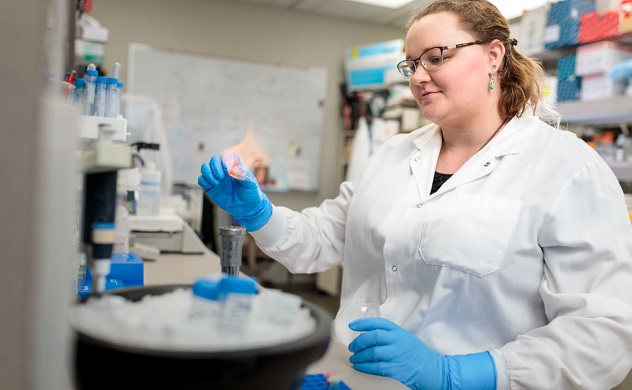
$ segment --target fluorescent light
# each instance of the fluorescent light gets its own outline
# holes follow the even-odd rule
[[[414,0],[346,0],[351,1],[359,3],[367,4],[381,7],[385,8],[396,9],[401,7],[412,2]]]
[[[532,9],[537,8],[546,4],[550,0],[532,0],[528,2],[523,1],[507,0],[490,0],[500,11],[507,19],[513,19],[521,16],[524,10],[528,10]]]

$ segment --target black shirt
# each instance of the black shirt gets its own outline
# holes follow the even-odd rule
[[[435,172],[431,189],[430,194],[432,194],[436,192],[452,175],[453,174],[446,174],[435,171]]]

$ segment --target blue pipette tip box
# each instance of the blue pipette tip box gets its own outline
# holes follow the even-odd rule
[[[113,253],[111,258],[110,271],[107,278],[105,287],[107,291],[125,287],[144,286],[144,264],[140,256],[135,253]],[[86,269],[86,277],[82,279],[78,279],[78,295],[80,298],[90,296],[92,292],[92,275],[90,269]]]
[[[301,390],[351,390],[342,380],[336,381],[332,381],[330,384],[329,378],[324,374],[321,373],[317,374],[307,374],[304,378],[302,384]]]
[[[113,253],[111,258],[110,273],[107,278],[120,281],[119,283],[112,286],[114,288],[140,286],[144,286],[144,263],[138,254],[134,253]]]

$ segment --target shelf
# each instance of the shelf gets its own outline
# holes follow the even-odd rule
[[[619,181],[625,181],[632,182],[632,162],[626,161],[628,162],[619,162],[615,161],[610,157],[602,156],[604,160],[610,167]]]
[[[621,123],[632,123],[632,96],[621,96],[608,99],[592,101],[582,101],[562,102],[557,104],[557,108],[562,115],[563,119],[569,124],[602,125],[617,125]]]

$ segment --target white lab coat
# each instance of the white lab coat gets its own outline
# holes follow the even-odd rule
[[[253,234],[262,250],[296,273],[320,272],[340,263],[344,264],[340,309],[334,322],[335,336],[347,344],[355,337],[346,324],[363,315],[361,308],[369,302],[380,304],[381,315],[405,327],[441,354],[463,354],[491,350],[498,368],[498,389],[609,389],[623,380],[632,366],[632,228],[619,182],[599,155],[571,132],[554,129],[530,114],[514,119],[482,150],[472,157],[433,195],[429,194],[442,139],[435,124],[391,138],[372,156],[358,182],[341,184],[339,197],[299,212],[275,206],[270,222]]]

